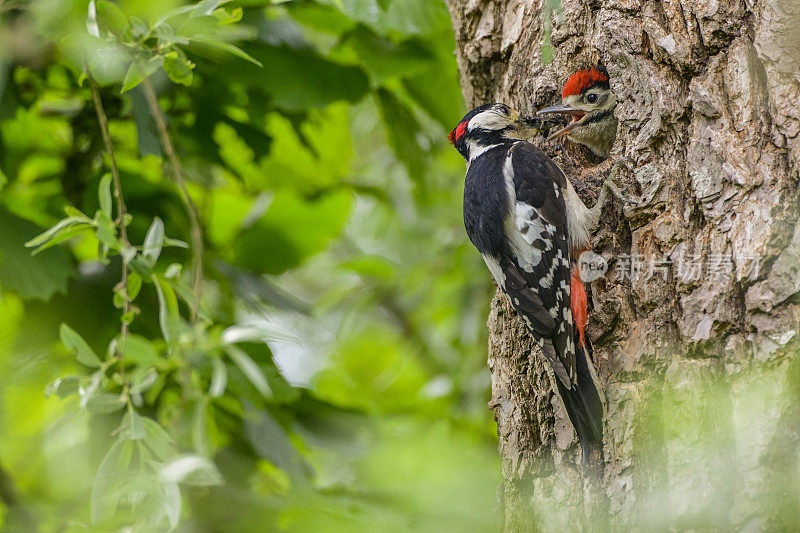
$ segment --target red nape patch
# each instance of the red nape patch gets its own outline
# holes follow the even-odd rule
[[[573,322],[578,332],[579,337],[578,342],[579,346],[585,347],[585,329],[587,324],[588,308],[587,296],[584,284],[580,278],[579,273],[577,268],[573,268],[571,282],[571,306],[573,318]]]
[[[467,126],[467,122],[462,122],[452,131],[448,134],[448,138],[451,144],[455,144],[464,134]]]
[[[589,68],[579,71],[572,74],[564,86],[562,93],[562,98],[569,96],[580,94],[582,90],[589,87],[597,82],[609,82],[608,76],[594,67]]]

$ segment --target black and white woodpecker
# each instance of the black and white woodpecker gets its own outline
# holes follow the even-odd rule
[[[577,71],[571,75],[562,90],[562,103],[539,110],[538,115],[556,113],[569,116],[572,120],[568,125],[552,134],[547,140],[565,136],[572,141],[587,146],[598,156],[607,159],[616,138],[617,120],[614,115],[617,100],[610,88],[608,73],[602,65]]]
[[[614,169],[602,188],[596,205],[590,209],[579,198],[570,182],[553,160],[524,138],[529,136],[531,119],[521,119],[518,113],[505,104],[496,103],[481,106],[467,113],[448,137],[467,162],[463,211],[467,236],[482,255],[494,279],[507,296],[553,369],[560,398],[579,439],[585,465],[593,450],[602,451],[602,407],[596,375],[590,357],[590,348],[584,334],[587,316],[587,302],[585,288],[573,263],[580,253],[590,247],[590,235],[597,225],[607,189],[619,194],[612,184]]]

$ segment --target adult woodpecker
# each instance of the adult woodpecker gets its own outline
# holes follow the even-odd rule
[[[587,301],[584,286],[572,261],[589,246],[591,232],[596,227],[607,190],[619,194],[611,184],[614,171],[602,188],[596,205],[591,209],[586,207],[556,163],[530,142],[524,140],[531,119],[521,119],[518,113],[505,104],[496,103],[481,106],[467,113],[448,137],[467,162],[463,208],[466,231],[471,241],[482,255],[493,277],[518,313],[554,371],[559,395],[580,442],[585,465],[592,450],[602,450],[602,405],[584,331],[587,314]]]
[[[614,115],[616,100],[614,95],[610,89],[608,72],[601,64],[579,71],[571,75],[562,90],[562,103],[540,110],[538,114],[558,113],[572,117],[572,122],[550,136],[547,141],[564,135],[574,142],[585,145],[591,149],[593,153],[605,159],[609,154],[616,138],[617,120]]]

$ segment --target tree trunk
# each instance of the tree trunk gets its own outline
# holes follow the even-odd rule
[[[490,403],[498,425],[504,482],[502,489],[505,530],[571,530],[579,521],[585,529],[649,528],[800,529],[797,471],[800,415],[798,319],[800,315],[800,196],[797,189],[800,149],[800,3],[796,0],[564,0],[559,11],[546,10],[543,0],[448,0],[457,41],[457,55],[465,99],[470,106],[496,101],[509,103],[525,114],[559,101],[561,87],[571,72],[601,61],[606,65],[617,100],[618,136],[611,159],[628,156],[636,162],[619,180],[640,202],[632,207],[608,202],[593,248],[610,261],[606,277],[591,284],[589,335],[605,398],[603,472],[582,472],[574,432],[554,397],[551,372],[501,292],[491,302],[489,356],[493,396]],[[590,206],[608,165],[596,165],[584,148],[534,140],[560,164]],[[542,63],[546,22],[552,23],[552,62]]]

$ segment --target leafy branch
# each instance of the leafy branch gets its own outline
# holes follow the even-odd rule
[[[117,208],[116,224],[123,247],[130,250],[130,244],[127,233],[127,215],[126,206],[123,195],[116,157],[110,135],[107,116],[100,95],[99,88],[93,76],[87,71],[87,79],[91,92],[94,107],[106,150],[110,160],[111,172]],[[119,341],[117,347],[117,354],[121,361],[119,370],[124,374],[124,360],[125,344],[129,331],[130,322],[132,318],[131,309],[131,300],[128,282],[129,274],[129,265],[125,255],[123,253],[121,280],[117,288],[123,299],[123,316]],[[104,187],[101,187],[101,196]]]
[[[193,324],[197,321],[198,310],[202,296],[203,284],[203,237],[198,210],[188,191],[181,164],[173,145],[161,107],[158,101],[157,96],[149,80],[145,79],[142,84],[151,114],[155,120],[161,141],[170,164],[173,178],[178,186],[182,201],[189,217],[194,269],[192,283],[193,299],[191,303],[191,320]]]

